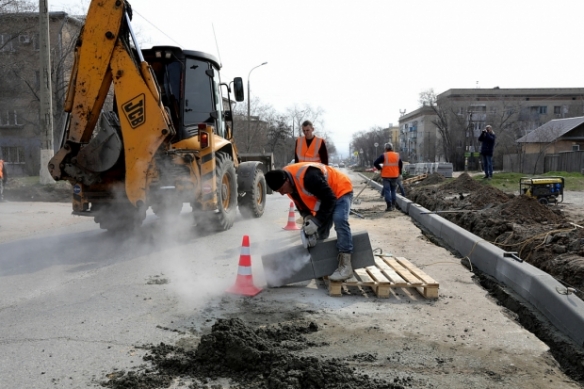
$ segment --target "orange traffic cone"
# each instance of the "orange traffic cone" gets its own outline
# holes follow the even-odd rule
[[[243,238],[239,262],[237,278],[235,284],[231,288],[227,289],[227,292],[247,296],[254,296],[261,292],[262,288],[257,288],[253,283],[253,279],[251,265],[249,235],[244,235]]]
[[[294,203],[290,201],[290,207],[287,225],[282,229],[289,230],[298,230],[300,229],[296,223],[295,220],[294,207]]]

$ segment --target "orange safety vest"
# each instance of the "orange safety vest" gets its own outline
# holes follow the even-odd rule
[[[3,171],[4,161],[0,159],[0,179],[3,179]]]
[[[348,176],[336,169],[327,165],[317,163],[301,162],[284,167],[283,169],[291,174],[296,188],[299,195],[306,207],[309,208],[314,216],[319,209],[321,202],[317,197],[307,191],[304,187],[304,177],[309,166],[310,167],[317,167],[322,171],[328,184],[331,188],[337,199],[346,194],[352,192],[353,188],[352,183]],[[289,193],[288,195],[292,200],[292,197]]]
[[[398,153],[391,151],[384,153],[384,161],[383,166],[381,172],[381,178],[398,178],[400,174],[399,167],[399,160],[400,158]]]
[[[306,138],[304,137],[297,138],[296,145],[296,154],[298,157],[299,162],[321,162],[319,152],[322,143],[322,139],[315,136],[311,142],[310,146],[307,146]]]

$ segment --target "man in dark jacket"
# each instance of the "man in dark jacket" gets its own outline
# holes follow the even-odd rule
[[[491,125],[487,125],[483,130],[481,134],[478,139],[481,143],[481,147],[480,152],[482,160],[484,170],[485,174],[484,179],[491,179],[493,174],[493,168],[492,159],[494,150],[494,146],[496,137],[492,129]]]

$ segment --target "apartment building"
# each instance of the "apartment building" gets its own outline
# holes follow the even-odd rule
[[[577,117],[584,115],[584,88],[541,88],[507,89],[496,87],[491,89],[450,89],[436,96],[436,101],[429,105],[420,108],[400,118],[400,145],[405,156],[410,156],[413,162],[436,162],[447,161],[453,163],[456,171],[464,168],[465,159],[479,151],[480,145],[478,138],[482,129],[488,124],[492,125],[497,136],[497,145],[495,149],[495,168],[502,166],[502,155],[516,153],[518,148],[516,140],[524,136],[553,119]]]
[[[425,105],[409,113],[402,115],[399,120],[399,134],[398,149],[402,159],[410,163],[433,162],[444,161],[444,157],[440,155],[440,151],[437,147],[437,137],[439,133],[436,126],[433,122],[437,117],[435,110],[431,107]]]
[[[40,70],[39,49],[39,24],[38,13],[13,13],[11,14],[0,14],[0,148],[7,167],[7,173],[10,177],[39,174],[40,164],[40,144],[41,146],[39,111]],[[63,12],[49,12],[49,19],[52,91],[53,92],[54,144],[59,145],[65,118],[63,106],[70,69],[72,65],[74,44],[82,26],[82,21]]]

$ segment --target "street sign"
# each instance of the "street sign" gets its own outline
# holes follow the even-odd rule
[[[376,141],[374,144],[374,147],[378,147],[379,145]]]

